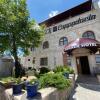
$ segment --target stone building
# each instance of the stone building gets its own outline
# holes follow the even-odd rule
[[[99,0],[95,0],[95,1],[90,0],[73,8],[59,14],[39,24],[44,24],[47,26],[45,35],[44,39],[41,44],[40,47],[36,48],[31,48],[31,54],[27,57],[25,59],[25,63],[27,60],[29,64],[32,64],[28,66],[34,66],[35,68],[46,67],[53,69],[55,66],[60,65],[69,65],[73,67],[76,73],[81,74],[94,74],[95,70],[93,70],[97,67],[100,67],[100,55],[99,51],[100,31],[100,2]]]

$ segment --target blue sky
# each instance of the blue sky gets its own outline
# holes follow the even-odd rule
[[[66,10],[71,8],[84,2],[88,0],[27,0],[28,7],[30,14],[31,18],[34,18],[38,23],[43,21],[59,13],[66,11]]]

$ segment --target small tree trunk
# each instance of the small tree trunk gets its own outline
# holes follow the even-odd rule
[[[16,58],[15,61],[15,77],[17,78],[22,76],[20,76],[21,74],[21,66],[18,60]]]
[[[15,76],[16,78],[20,77],[21,71],[21,66],[18,60],[17,51],[15,40],[15,37],[13,35],[13,54],[15,61]]]

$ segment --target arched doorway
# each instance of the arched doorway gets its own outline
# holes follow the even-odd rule
[[[73,50],[72,53],[73,56],[71,57],[74,57],[76,61],[75,67],[76,65],[77,74],[84,74],[88,75],[91,74],[91,70],[90,67],[91,69],[90,60],[89,56],[92,56],[90,54],[90,50],[85,48],[80,48]]]
[[[81,56],[76,58],[76,62],[77,70],[78,74],[84,74],[85,76],[85,74],[89,75],[90,73],[90,67],[89,63],[88,56]]]

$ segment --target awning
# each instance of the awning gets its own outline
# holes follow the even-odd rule
[[[79,38],[74,41],[70,43],[64,47],[64,51],[68,53],[68,54],[72,52],[72,50],[79,48],[87,48],[91,50],[92,52],[96,52],[98,50],[96,49],[100,47],[100,42],[94,39],[86,38]]]

